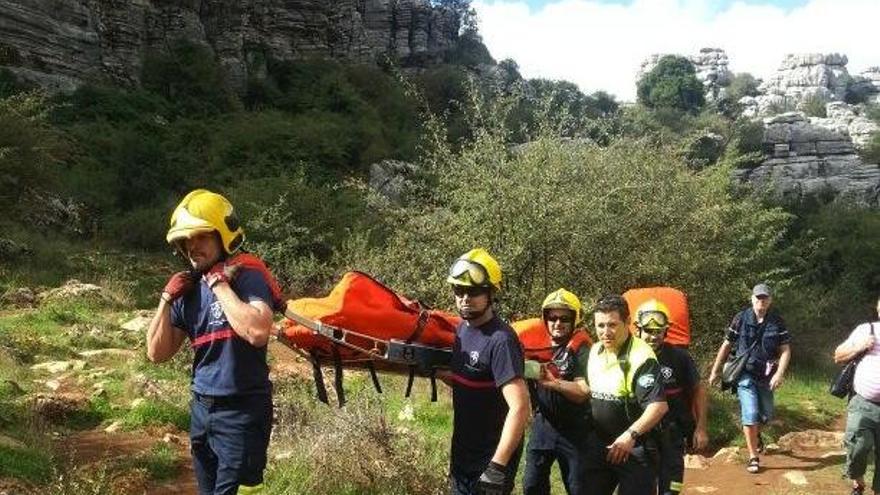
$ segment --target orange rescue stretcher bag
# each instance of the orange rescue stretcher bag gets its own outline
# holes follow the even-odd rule
[[[434,377],[436,369],[448,367],[459,317],[428,308],[418,301],[405,298],[366,274],[354,271],[347,273],[326,297],[297,299],[288,301],[278,333],[279,340],[308,359],[312,363],[319,399],[328,403],[320,365],[331,361],[335,369],[335,386],[339,404],[343,405],[342,368],[368,369],[377,391],[381,392],[376,370],[410,375],[406,393],[409,397],[415,374],[432,378],[432,400],[436,400],[436,384]]]

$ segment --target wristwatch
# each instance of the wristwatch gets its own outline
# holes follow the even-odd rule
[[[641,434],[634,429],[630,427],[627,431],[635,442],[636,441],[638,440]]]

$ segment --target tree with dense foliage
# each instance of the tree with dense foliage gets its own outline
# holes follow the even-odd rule
[[[656,66],[642,77],[637,84],[637,96],[640,103],[649,108],[668,108],[693,113],[698,112],[705,103],[704,90],[702,83],[697,78],[694,66],[687,58],[674,55],[666,55],[659,60]]]

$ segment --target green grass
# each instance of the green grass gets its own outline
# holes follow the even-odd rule
[[[46,482],[52,475],[53,462],[51,457],[46,451],[35,449],[22,449],[9,447],[0,445],[0,478],[6,477],[10,477],[38,483]]]
[[[152,425],[173,425],[182,430],[188,430],[190,418],[187,404],[177,404],[155,399],[150,399],[129,410],[123,417],[123,424],[126,429],[138,429]]]
[[[119,467],[124,470],[141,468],[146,470],[150,479],[157,481],[165,481],[171,479],[176,475],[179,467],[180,459],[177,450],[168,444],[163,442],[159,442],[148,451],[139,455],[127,462],[125,462]]]

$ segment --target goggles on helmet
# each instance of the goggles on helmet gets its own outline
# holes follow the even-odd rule
[[[665,329],[670,325],[666,314],[660,311],[647,310],[649,311],[640,311],[637,316],[637,326],[642,329]]]
[[[451,266],[448,277],[462,284],[460,285],[486,286],[490,285],[488,274],[484,267],[469,260],[459,259]]]

